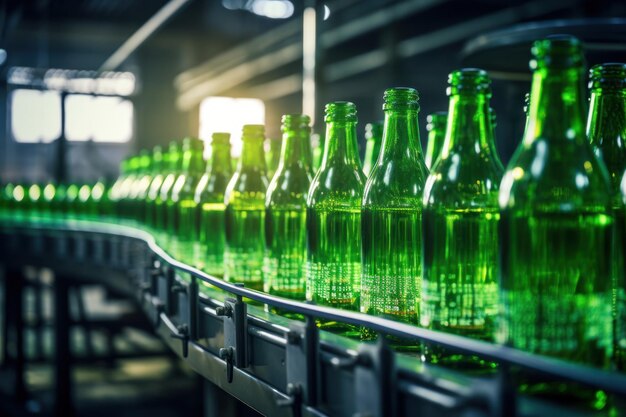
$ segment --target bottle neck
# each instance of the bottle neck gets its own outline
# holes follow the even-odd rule
[[[587,129],[587,134],[593,146],[608,146],[613,145],[621,147],[626,146],[623,142],[626,140],[626,91],[622,90],[615,90],[606,92],[599,90],[593,90],[591,96]]]
[[[208,161],[206,173],[216,172],[219,172],[228,175],[232,173],[231,163],[230,146],[226,145],[212,145],[212,154],[210,160]]]
[[[574,141],[582,143],[585,139],[584,126],[584,111],[583,104],[584,100],[582,84],[583,70],[579,67],[561,69],[539,68],[533,73],[528,124],[523,142],[528,145],[538,138],[551,141]]]
[[[309,132],[305,130],[291,130],[293,131],[288,131],[283,134],[282,148],[281,149],[279,166],[289,166],[298,163],[300,163],[309,170],[312,170],[312,156]]]
[[[418,114],[417,110],[386,110],[385,114],[382,143],[379,158],[388,159],[406,158],[413,159],[422,159],[422,151],[419,136],[417,116]]]
[[[358,150],[356,134],[356,122],[331,122],[327,122],[326,131],[326,138],[324,150],[324,154],[321,167],[322,169],[328,165],[333,163],[354,164],[361,166]]]
[[[263,147],[263,137],[258,138],[254,137],[252,138],[245,138],[243,141],[242,153],[237,168],[239,170],[244,169],[255,169],[264,172],[266,171],[265,153]]]
[[[453,149],[461,148],[468,152],[471,149],[475,153],[489,152],[492,148],[492,130],[488,112],[488,101],[487,96],[483,93],[476,93],[474,94],[455,94],[450,97],[448,124],[442,150],[442,158],[447,157]]]

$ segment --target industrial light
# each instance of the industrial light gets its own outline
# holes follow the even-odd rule
[[[265,106],[262,100],[250,98],[208,97],[200,103],[200,124],[199,135],[202,140],[209,141],[213,132],[227,132],[231,134],[231,155],[234,157],[239,157],[241,153],[242,144],[241,137],[243,124],[265,124]]]

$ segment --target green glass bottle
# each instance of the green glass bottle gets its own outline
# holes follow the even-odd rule
[[[41,194],[41,186],[37,183],[31,183],[26,189],[25,197],[22,204],[22,210],[24,214],[26,219],[30,222],[36,222],[39,215]]]
[[[129,158],[127,167],[128,171],[128,174],[117,190],[116,200],[120,219],[121,222],[126,222],[130,216],[131,212],[131,205],[130,198],[134,185],[140,174],[139,170],[140,166],[140,159],[137,155]]]
[[[12,195],[9,204],[9,215],[12,220],[19,221],[25,219],[25,212],[24,207],[26,195],[28,190],[23,184],[16,184],[12,191]]]
[[[170,232],[173,237],[171,250],[175,257],[185,262],[193,263],[194,252],[193,245],[198,238],[199,222],[197,206],[195,199],[196,189],[205,170],[204,151],[204,142],[198,138],[185,138],[183,145],[183,164],[182,173],[177,179],[172,188],[171,198],[168,202],[169,216],[168,224]]]
[[[111,211],[111,204],[109,197],[108,188],[104,179],[100,178],[91,188],[91,193],[88,202],[88,211],[92,220],[106,220],[110,219]]]
[[[89,219],[94,217],[94,213],[90,212],[93,206],[90,201],[91,197],[91,186],[88,184],[83,184],[79,186],[77,198],[76,203],[76,213],[78,218],[85,219]]]
[[[584,58],[580,41],[570,36],[559,35],[535,42],[532,49],[534,57],[530,64],[533,71],[528,129],[522,143],[518,148],[508,166],[500,187],[499,203],[501,210],[501,341],[520,349],[601,368],[608,366],[612,351],[612,294],[610,249],[612,244],[613,218],[608,177],[604,164],[597,158],[585,136],[584,125],[584,99],[581,86],[584,72]],[[570,388],[560,383],[529,385],[529,390],[554,394],[566,394]],[[586,391],[595,408],[602,408],[607,402],[601,392]]]
[[[225,226],[225,193],[228,184],[233,175],[231,161],[230,133],[212,133],[211,150],[211,156],[208,161],[207,168],[196,189],[195,200],[199,214],[198,238],[195,245],[195,265],[210,274],[222,278],[224,274]]]
[[[144,209],[144,214],[145,224],[150,230],[154,230],[157,224],[156,211],[157,199],[160,198],[159,193],[161,188],[170,168],[170,151],[160,152],[156,152],[156,148],[153,154],[154,162],[154,166],[152,180],[150,184],[145,198]]]
[[[133,225],[138,219],[139,215],[142,211],[143,201],[146,191],[150,184],[152,177],[152,160],[151,153],[147,150],[142,150],[138,157],[137,167],[135,179],[131,185],[126,200],[126,216],[129,222]]]
[[[228,185],[225,196],[226,209],[225,213],[226,227],[226,242],[224,258],[224,278],[230,282],[244,283],[246,287],[261,291],[263,287],[263,278],[262,269],[265,243],[264,228],[265,206],[265,195],[268,185],[265,160],[263,149],[264,135],[264,125],[244,125],[242,138],[243,144],[242,153],[235,172]]]
[[[372,123],[368,123],[365,127],[365,134],[366,144],[363,162],[363,171],[366,176],[369,176],[379,157],[381,147],[383,134],[383,122],[374,122]]]
[[[56,192],[56,186],[54,182],[49,182],[43,187],[42,192],[42,216],[49,219],[53,216],[53,203]]]
[[[64,215],[67,220],[74,220],[78,218],[77,203],[79,191],[79,185],[75,183],[71,183],[66,187],[65,197],[63,201],[63,209]]]
[[[607,167],[611,184],[613,201],[611,206],[617,218],[623,213],[622,197],[620,191],[620,183],[626,168],[626,64],[618,63],[595,65],[590,71],[590,84],[591,96],[587,127],[587,135],[597,156],[602,159]],[[626,286],[625,267],[622,246],[623,242],[620,236],[621,231],[618,226],[615,230],[613,253],[609,256],[613,261],[613,278],[615,282],[614,286],[616,290],[616,314],[618,318],[616,322],[614,344],[616,362],[619,368],[625,369],[626,347],[626,330],[624,320],[626,316]]]
[[[146,201],[155,177],[160,176],[163,169],[162,162],[162,152],[160,146],[155,146],[150,154],[146,152],[144,156],[144,167],[143,174],[137,183],[136,188],[133,194],[133,209],[132,218],[139,224],[145,225],[147,223],[146,214]]]
[[[358,152],[356,131],[357,115],[356,106],[350,102],[334,102],[326,105],[325,111],[326,131],[326,139],[321,167],[315,176],[307,197],[307,275],[306,291],[307,299],[321,305],[358,311],[361,275],[361,210],[363,191],[366,179],[363,173]],[[359,331],[351,326],[333,322],[319,322],[320,327],[351,336],[358,336]]]
[[[417,325],[419,321],[419,306],[421,277],[422,197],[428,170],[424,162],[417,121],[419,109],[418,92],[411,88],[393,88],[385,90],[383,107],[385,118],[380,156],[366,183],[363,196],[361,228],[362,242],[362,272],[360,308],[361,312]],[[361,337],[367,339],[377,336],[364,328]],[[408,341],[398,344],[409,345],[415,344]]]
[[[0,195],[0,215],[6,220],[10,219],[11,203],[13,196],[13,191],[16,185],[11,182],[7,182],[7,183],[3,185],[1,194]]]
[[[282,130],[283,134],[279,165],[267,191],[265,206],[265,251],[263,271],[264,275],[264,291],[272,294],[303,301],[306,294],[306,206],[307,195],[313,176],[310,137],[310,118],[305,115],[294,114],[282,116]]]
[[[435,163],[441,152],[445,138],[448,113],[446,112],[437,112],[427,116],[427,123],[426,128],[428,132],[428,138],[425,159],[425,163],[428,169],[432,170]]]
[[[498,308],[498,223],[499,219],[498,190],[504,168],[495,150],[491,113],[489,109],[490,81],[485,71],[478,69],[462,69],[450,73],[448,93],[450,100],[445,140],[439,158],[428,178],[423,198],[424,212],[423,267],[421,325],[426,328],[478,339],[491,342],[495,341],[495,327]],[[476,368],[493,365],[479,358],[456,354],[448,354],[435,347],[425,346],[425,358],[431,362],[459,367]]]
[[[281,150],[282,140],[275,138],[268,138],[265,142],[265,155],[267,170],[267,177],[272,179],[277,169],[281,155]]]
[[[180,146],[175,142],[171,142],[169,146],[169,163],[168,172],[163,181],[158,193],[158,196],[155,201],[155,217],[156,221],[155,225],[155,229],[157,233],[157,242],[164,243],[164,236],[167,236],[168,228],[167,202],[173,186],[182,168],[182,158]]]
[[[65,217],[65,200],[67,192],[67,185],[63,183],[56,184],[54,196],[51,203],[51,216],[57,220],[61,219]]]

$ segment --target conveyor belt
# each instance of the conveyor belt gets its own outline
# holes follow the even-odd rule
[[[257,411],[270,416],[545,416],[582,416],[590,413],[570,409],[563,405],[516,394],[511,373],[540,374],[555,380],[575,381],[590,389],[600,389],[626,399],[626,375],[593,369],[469,339],[431,331],[376,317],[293,301],[250,290],[221,280],[174,259],[157,245],[152,235],[135,227],[88,221],[68,221],[8,222],[0,222],[0,264],[7,269],[33,266],[50,268],[60,277],[104,283],[137,299],[154,326],[155,331],[171,349],[197,373]],[[455,351],[474,354],[499,363],[498,371],[491,376],[473,377],[423,363],[418,356],[394,352],[381,337],[377,343],[358,342],[317,329],[314,318],[330,319],[370,328],[382,335],[391,335],[442,346]],[[308,317],[305,323],[266,312],[263,303]]]

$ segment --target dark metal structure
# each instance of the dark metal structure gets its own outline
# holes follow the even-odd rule
[[[626,398],[626,376],[532,355],[505,347],[423,329],[371,316],[293,301],[250,290],[206,274],[169,256],[148,233],[132,227],[83,221],[36,224],[4,224],[0,226],[0,261],[5,270],[6,310],[8,320],[4,330],[7,337],[3,351],[14,371],[16,397],[24,398],[25,387],[23,382],[24,356],[19,314],[21,270],[26,265],[50,268],[55,272],[55,348],[56,416],[72,415],[71,355],[67,327],[67,284],[77,280],[98,282],[116,288],[137,300],[153,324],[154,330],[172,350],[206,380],[205,403],[216,404],[219,388],[262,414],[274,416],[530,416],[580,416],[589,414],[558,403],[516,393],[515,378],[532,375],[559,381],[579,383],[588,389],[602,389],[618,398]],[[388,334],[483,357],[499,364],[498,371],[493,374],[473,377],[423,363],[418,357],[393,351],[384,340]],[[372,328],[380,335],[378,343],[362,343],[318,330],[315,324],[317,317]],[[305,321],[292,320],[266,312],[263,304],[301,314]],[[615,402],[616,410],[625,405]]]

